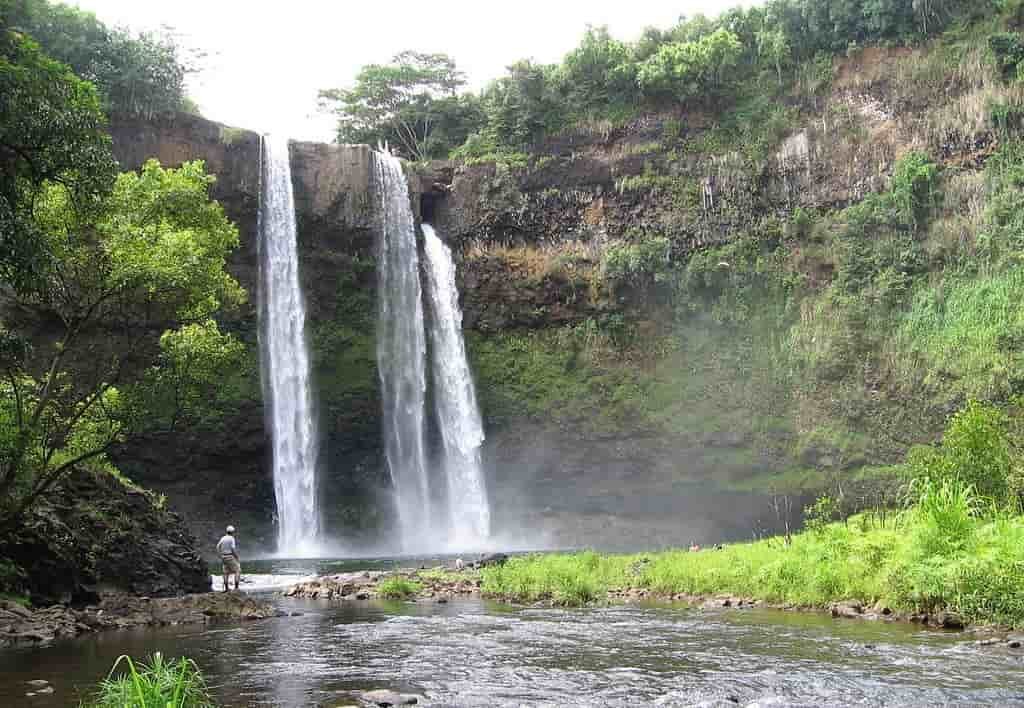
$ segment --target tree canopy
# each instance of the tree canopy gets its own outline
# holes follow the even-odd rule
[[[113,184],[115,172],[106,122],[97,93],[91,84],[76,77],[67,67],[43,54],[36,42],[21,34],[8,30],[0,32],[0,279],[19,290],[31,287],[50,265],[52,255],[34,217],[40,196],[48,183],[61,184],[79,213],[91,213]]]
[[[458,94],[464,83],[448,56],[403,52],[389,64],[364,66],[353,88],[322,91],[325,101],[334,106],[339,119],[338,140],[344,142],[391,141],[407,158],[444,157],[447,149],[455,156],[469,159],[507,155],[533,147],[546,135],[571,125],[623,120],[643,110],[696,102],[717,109],[772,76],[781,87],[799,65],[867,43],[911,43],[942,31],[957,21],[983,17],[999,9],[997,0],[913,0],[771,0],[762,6],[732,8],[713,18],[698,13],[665,29],[647,28],[636,42],[623,42],[611,36],[606,27],[588,27],[579,44],[559,64],[545,65],[526,59],[510,64],[505,75],[491,82],[479,95]],[[1017,69],[1015,37],[1001,39],[994,51],[1006,57],[1007,72]],[[429,140],[431,131],[444,138]]]
[[[225,269],[226,259],[238,243],[238,232],[207,193],[213,180],[199,161],[168,170],[151,160],[138,173],[118,174],[106,128],[104,105],[143,111],[171,109],[181,100],[180,67],[173,53],[107,29],[86,13],[36,0],[0,4],[0,207],[0,285],[6,302],[0,327],[0,526],[14,522],[69,471],[79,465],[108,466],[106,450],[142,426],[151,429],[155,421],[171,427],[193,412],[212,381],[231,381],[231,372],[245,371],[241,344],[220,331],[212,318],[221,308],[242,302],[246,294]],[[73,69],[48,54],[48,43],[75,65]],[[11,17],[19,18],[19,30],[8,29]],[[134,92],[147,83],[160,90]],[[39,34],[39,43],[24,30]]]
[[[478,102],[471,96],[458,96],[457,92],[466,82],[451,58],[444,54],[431,54],[407,51],[395,56],[389,64],[373,64],[362,67],[352,88],[321,90],[321,100],[338,115],[338,142],[387,142],[406,156],[416,160],[447,156],[448,151],[463,142],[480,117]]]
[[[47,55],[69,66],[77,76],[94,84],[106,108],[111,112],[147,117],[186,109],[190,107],[185,90],[185,79],[191,68],[183,50],[170,34],[152,32],[133,34],[124,29],[107,27],[91,13],[71,6],[44,0],[1,0],[0,5],[0,23],[32,37]]]

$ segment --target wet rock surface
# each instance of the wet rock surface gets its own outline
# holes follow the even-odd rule
[[[2,589],[11,594],[25,595],[35,607],[66,603],[81,605],[96,601],[103,593],[120,592],[159,597],[206,591],[210,589],[209,569],[197,550],[198,544],[179,516],[163,507],[154,496],[104,473],[81,470],[71,474],[27,515],[20,527],[0,537],[0,556],[20,569],[22,577]]]
[[[115,594],[104,596],[98,603],[78,609],[65,605],[57,605],[31,610],[11,601],[0,601],[0,647],[40,644],[96,631],[152,626],[163,626],[189,624],[203,624],[220,621],[243,621],[264,619],[286,615],[268,601],[237,593],[202,593],[169,598],[154,598]]]
[[[405,694],[387,690],[376,690],[363,693],[360,697],[366,704],[385,708],[393,706],[414,705],[418,704],[421,697],[414,694]]]

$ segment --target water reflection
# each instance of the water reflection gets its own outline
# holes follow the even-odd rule
[[[613,607],[574,611],[500,606],[482,602],[424,603],[353,603],[329,606],[325,603],[281,601],[286,609],[304,611],[304,615],[236,626],[109,633],[46,648],[0,653],[0,705],[26,705],[24,680],[49,679],[58,691],[28,705],[73,706],[82,691],[102,676],[119,653],[145,654],[155,651],[193,656],[206,672],[218,699],[227,707],[337,705],[362,690],[387,688],[424,695],[426,706],[686,706],[703,700],[778,697],[803,705],[1024,705],[1020,655],[1004,649],[972,647],[969,636],[923,630],[915,626],[832,620],[822,616],[766,612],[704,612],[674,607]]]

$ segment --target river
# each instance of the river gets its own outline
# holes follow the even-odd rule
[[[102,633],[43,647],[0,651],[0,706],[74,706],[122,653],[140,657],[155,651],[193,657],[205,672],[216,699],[226,706],[334,706],[352,703],[360,691],[383,688],[419,694],[424,706],[687,706],[717,700],[776,705],[844,706],[855,705],[1024,705],[1024,654],[999,647],[977,647],[971,634],[936,631],[909,625],[832,619],[822,615],[763,610],[702,610],[666,605],[618,606],[570,610],[509,606],[486,601],[333,603],[279,599],[280,607],[303,615],[236,625],[192,626]],[[52,695],[25,698],[31,679],[47,679],[56,690]],[[282,562],[263,566],[269,572],[302,575],[314,567]],[[357,563],[332,564],[349,569]]]

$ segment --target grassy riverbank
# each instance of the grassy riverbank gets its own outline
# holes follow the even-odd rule
[[[863,515],[795,535],[788,546],[782,537],[728,546],[720,550],[674,551],[632,555],[603,555],[591,552],[572,554],[546,554],[510,559],[504,567],[489,568],[483,571],[483,594],[515,601],[549,601],[563,605],[578,605],[605,599],[610,591],[643,588],[658,596],[730,594],[775,603],[824,608],[835,601],[856,600],[870,606],[879,601],[898,611],[929,613],[944,610],[958,613],[966,622],[1024,626],[1024,518],[1007,515],[975,516],[976,498],[947,486],[932,490],[920,504],[887,522]]]
[[[964,622],[1024,627],[1024,452],[1017,448],[1022,417],[971,401],[952,418],[939,446],[914,448],[898,471],[908,483],[900,510],[885,508],[829,523],[839,509],[835,500],[825,497],[808,510],[807,529],[790,540],[775,538],[698,552],[674,551],[635,555],[547,554],[512,559],[502,567],[484,570],[482,593],[514,601],[549,601],[566,606],[607,599],[611,592],[639,589],[664,597],[677,595],[700,596],[727,594],[778,604],[823,608],[840,601],[856,601],[869,606],[880,602],[899,612],[930,614],[942,611],[957,613]]]

